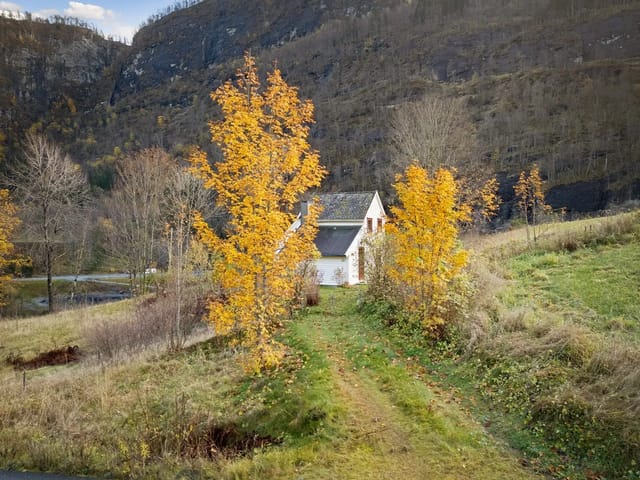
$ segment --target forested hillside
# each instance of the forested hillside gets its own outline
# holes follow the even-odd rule
[[[0,127],[5,157],[15,162],[23,134],[29,128],[46,131],[88,168],[93,184],[107,189],[111,184],[114,160],[123,152],[158,144],[181,158],[193,143],[211,149],[205,120],[219,116],[207,94],[233,74],[245,50],[251,49],[262,69],[277,61],[288,83],[300,87],[301,95],[312,99],[317,109],[312,141],[331,173],[322,187],[327,190],[379,189],[389,193],[398,158],[406,154],[397,131],[401,116],[415,117],[414,124],[427,123],[412,106],[425,98],[440,98],[445,106],[451,105],[458,136],[448,141],[464,144],[455,163],[459,168],[484,176],[497,172],[506,201],[519,171],[537,162],[547,182],[547,200],[554,206],[585,212],[640,196],[640,175],[637,165],[640,155],[640,2],[584,0],[562,2],[510,0],[422,0],[413,2],[324,0],[257,4],[235,0],[208,0],[159,18],[139,31],[130,47],[104,40],[88,30],[77,27],[1,19],[2,79],[0,83]]]
[[[105,39],[89,28],[62,23],[46,23],[42,21],[14,20],[0,16],[0,158],[12,163],[19,161],[19,153],[27,130],[44,131],[67,148],[80,143],[94,143],[95,138],[87,127],[87,119],[103,99],[101,93],[119,54],[127,47],[123,44]],[[79,155],[78,160],[89,161],[92,157],[91,151],[76,151]]]

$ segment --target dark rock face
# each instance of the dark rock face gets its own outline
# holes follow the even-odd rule
[[[525,33],[518,27],[507,27],[494,30],[488,29],[468,34],[462,32],[459,36],[447,38],[444,43],[436,46],[427,60],[427,65],[432,71],[432,77],[438,81],[467,81],[474,75],[498,75],[517,72],[527,68],[542,66],[553,68],[561,68],[589,61],[608,59],[621,59],[640,56],[640,11],[627,11],[604,19],[577,25],[570,30],[564,31],[541,27]],[[475,55],[468,54],[475,51]]]
[[[12,20],[0,17],[0,75],[9,77],[10,82],[1,87],[3,95],[15,95],[18,101],[29,101],[35,98],[39,99],[55,97],[59,88],[71,92],[76,88],[97,83],[103,76],[106,68],[113,64],[118,54],[126,48],[124,45],[107,40],[86,28]]]
[[[255,2],[240,2],[236,0],[207,0],[190,8],[176,12],[145,28],[136,34],[131,53],[124,63],[114,89],[114,100],[138,91],[167,82],[173,82],[194,71],[208,68],[241,57],[245,51],[277,48],[286,43],[305,36],[318,28],[327,19],[361,15],[370,11],[372,2],[360,0],[349,2],[349,7],[343,0],[302,0]],[[392,4],[391,0],[379,3]]]
[[[620,59],[640,56],[640,12],[631,10],[622,12],[607,18],[578,27],[576,31],[579,35],[582,46],[582,56],[581,61],[587,61],[611,58]]]
[[[546,202],[555,209],[562,208],[566,208],[569,213],[576,212],[580,213],[601,210],[606,208],[613,196],[613,192],[607,188],[607,183],[603,180],[587,182],[580,182],[554,187],[549,190],[546,195]]]
[[[115,62],[118,55],[126,49],[125,45],[105,39],[94,32],[85,28],[66,25],[21,21],[0,17],[0,130],[7,138],[9,154],[16,154],[25,129],[37,121],[46,118],[53,111],[64,105],[66,114],[71,115],[94,107],[100,100],[100,83],[104,81],[106,70]]]

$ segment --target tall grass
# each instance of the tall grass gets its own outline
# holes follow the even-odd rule
[[[587,468],[607,478],[640,479],[637,461],[640,456],[640,333],[640,280],[637,276],[640,259],[640,213],[632,212],[613,217],[550,225],[535,247],[527,243],[520,232],[510,232],[475,241],[477,248],[475,275],[479,293],[475,301],[475,312],[459,326],[462,333],[461,343],[477,380],[483,388],[485,396],[505,411],[517,414],[528,431],[571,458],[578,471]]]
[[[24,387],[19,372],[7,374],[3,387],[4,400],[0,405],[0,468],[36,470],[114,478],[179,478],[189,475],[200,478],[234,479],[239,478],[424,478],[425,471],[439,478],[466,479],[471,474],[478,479],[532,478],[503,447],[491,440],[458,404],[417,379],[425,371],[409,367],[398,343],[386,339],[382,325],[362,320],[356,308],[357,289],[334,289],[321,292],[322,302],[285,326],[280,338],[288,347],[288,353],[279,369],[247,378],[238,366],[237,355],[242,354],[225,338],[216,337],[192,345],[179,352],[150,349],[145,354],[121,355],[117,362],[82,362],[72,365],[45,368],[29,376]],[[100,308],[83,317],[45,316],[23,324],[22,335],[40,337],[39,329],[45,325],[59,326],[78,321],[77,331],[69,324],[69,338],[89,352],[83,330],[102,315]],[[116,329],[125,315],[132,315],[131,307],[110,313],[100,320]],[[10,340],[15,349],[25,340],[16,336]]]
[[[567,222],[552,223],[541,225],[541,233],[538,240],[535,244],[527,240],[526,229],[523,227],[500,233],[487,235],[468,234],[465,239],[465,245],[480,253],[484,254],[487,258],[494,261],[515,256],[525,252],[534,250],[545,251],[571,251],[599,244],[610,244],[631,241],[640,237],[640,211],[636,210],[612,216],[599,217]]]

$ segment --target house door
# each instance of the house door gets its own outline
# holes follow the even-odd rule
[[[361,282],[365,281],[365,248],[363,247],[359,247],[358,252],[358,265],[359,281]]]

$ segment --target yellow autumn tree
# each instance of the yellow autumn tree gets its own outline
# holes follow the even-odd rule
[[[477,211],[480,218],[486,222],[488,222],[497,214],[501,203],[501,199],[498,194],[498,189],[499,185],[496,178],[492,177],[484,183],[479,192],[477,206]]]
[[[432,336],[437,337],[442,335],[449,313],[452,284],[467,263],[467,252],[458,246],[458,236],[459,224],[470,219],[470,208],[459,201],[459,191],[452,172],[442,168],[430,175],[425,169],[414,164],[408,167],[403,175],[397,176],[395,186],[400,205],[392,208],[393,220],[387,224],[387,232],[393,237],[395,257],[389,268],[389,275],[396,285],[405,310]]]
[[[530,227],[533,234],[534,244],[537,240],[538,234],[536,227],[540,222],[540,215],[551,212],[551,207],[545,203],[545,197],[542,188],[542,181],[538,166],[534,164],[529,173],[522,171],[519,176],[519,179],[514,188],[518,206],[523,215],[526,225],[527,241],[530,241]]]
[[[7,283],[10,278],[6,273],[7,268],[13,263],[13,256],[14,246],[10,239],[13,232],[20,222],[17,216],[17,209],[11,201],[8,190],[4,189],[0,189],[0,306],[4,305],[7,287]]]
[[[313,240],[317,231],[318,208],[312,205],[300,228],[292,228],[296,212],[295,206],[308,189],[319,186],[326,172],[319,162],[319,155],[308,143],[309,125],[313,120],[313,103],[299,99],[297,89],[286,84],[277,68],[268,74],[266,88],[260,85],[254,58],[246,53],[243,66],[237,73],[235,82],[228,81],[211,94],[211,98],[220,105],[224,117],[222,121],[209,123],[212,141],[221,149],[224,159],[212,167],[201,150],[191,155],[192,171],[204,181],[205,187],[216,192],[218,205],[227,211],[230,218],[225,235],[219,238],[200,216],[195,224],[201,239],[216,256],[215,279],[220,286],[220,295],[209,304],[209,319],[219,334],[236,333],[249,348],[243,364],[246,370],[255,372],[278,364],[283,354],[283,346],[274,340],[273,333],[287,312],[295,293],[296,267],[315,252]]]

